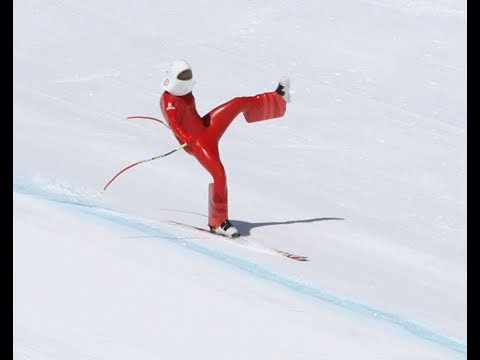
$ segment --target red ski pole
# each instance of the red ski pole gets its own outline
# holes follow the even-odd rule
[[[168,128],[170,129],[170,127],[163,121],[157,118],[146,116],[141,116],[137,115],[139,116],[129,116],[125,119],[146,119],[155,121],[160,123],[164,125]]]
[[[161,158],[165,157],[187,146],[187,143],[183,143],[183,144],[171,151],[164,154],[153,157],[149,159],[142,160],[132,164],[126,167],[119,172],[106,184],[102,190],[102,193],[106,190],[109,185],[121,174],[127,170],[139,164],[155,160]]]

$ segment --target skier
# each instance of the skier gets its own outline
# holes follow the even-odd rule
[[[214,182],[209,184],[209,206],[208,225],[211,232],[230,237],[238,237],[241,233],[230,223],[228,215],[228,198],[226,174],[219,155],[218,144],[219,140],[233,120],[242,112],[248,123],[281,117],[286,113],[286,104],[290,102],[290,82],[288,77],[282,77],[275,91],[246,97],[237,97],[223,104],[218,106],[202,117],[197,112],[194,98],[192,91],[194,83],[192,70],[189,64],[183,58],[173,62],[161,86],[165,90],[160,97],[160,108],[172,131],[180,144],[186,143],[185,151],[196,158],[200,163],[212,176]]]

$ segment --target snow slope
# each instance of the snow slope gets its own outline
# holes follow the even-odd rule
[[[257,1],[218,3],[214,1],[61,1],[18,0],[14,2],[13,137],[13,348],[15,359],[455,359],[467,357],[466,183],[466,1],[411,1],[344,0],[311,2]],[[161,116],[158,105],[162,76],[171,61],[181,56],[191,63],[196,81],[195,94],[200,115],[235,96],[251,95],[274,89],[281,74],[291,76],[292,101],[284,118],[247,125],[240,115],[221,139],[221,153],[228,177],[231,220],[251,242],[309,256],[310,262],[298,262],[166,225],[168,219],[206,226],[208,173],[183,151],[133,168],[121,175],[103,194],[99,191],[113,175],[128,164],[173,150],[178,145],[168,129],[150,120],[123,120],[130,115]]]

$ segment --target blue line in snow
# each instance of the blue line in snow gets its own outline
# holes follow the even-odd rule
[[[58,203],[83,213],[91,215],[137,230],[150,236],[154,236],[179,245],[195,252],[218,260],[245,271],[259,278],[284,286],[304,295],[326,302],[357,313],[401,327],[418,337],[428,340],[454,351],[466,354],[468,349],[466,343],[439,333],[426,327],[392,314],[379,310],[367,305],[340,297],[318,287],[313,286],[275,272],[255,262],[243,259],[192,241],[177,237],[154,222],[150,222],[144,219],[121,213],[90,204],[88,200],[82,200],[82,196],[76,196],[63,188],[53,190],[25,181],[16,181],[14,185],[14,192],[33,196]]]

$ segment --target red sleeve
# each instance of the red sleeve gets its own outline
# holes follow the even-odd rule
[[[185,132],[179,120],[182,116],[184,110],[181,103],[172,99],[168,99],[167,96],[164,100],[164,112],[169,121],[170,126],[174,134],[183,142],[188,142],[192,136]]]

